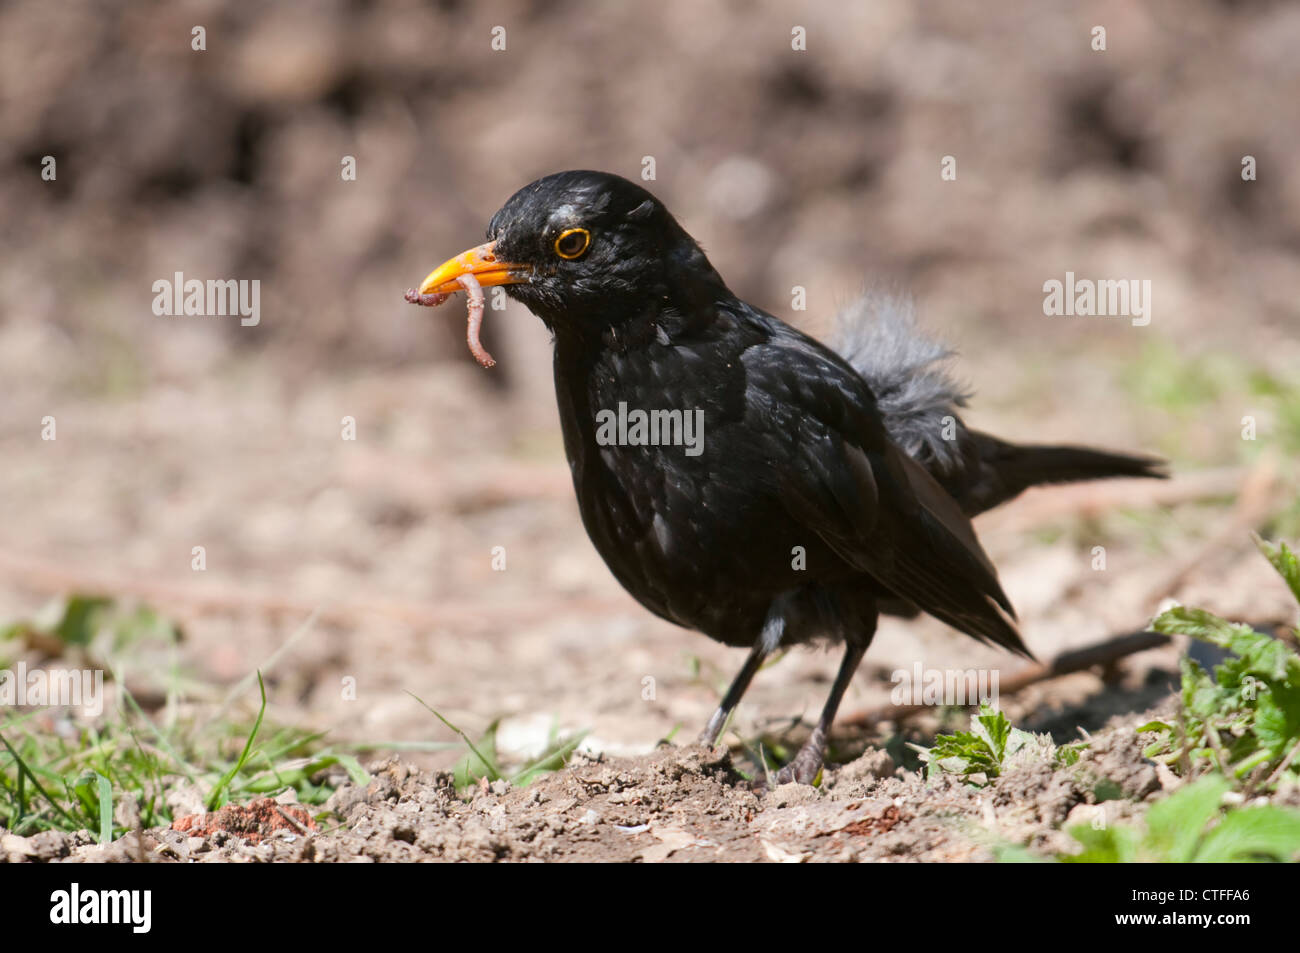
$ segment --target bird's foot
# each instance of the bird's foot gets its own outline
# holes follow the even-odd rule
[[[796,755],[794,759],[777,771],[772,778],[772,785],[777,786],[793,782],[803,784],[812,784],[818,779],[823,767],[827,743],[824,731],[818,726],[809,739]],[[767,786],[767,778],[760,778],[756,786],[756,790],[764,790]]]
[[[777,784],[784,784],[792,782],[803,784],[813,784],[821,773],[824,762],[824,752],[820,749],[813,750],[806,746],[798,753],[795,759],[777,772],[775,778]]]

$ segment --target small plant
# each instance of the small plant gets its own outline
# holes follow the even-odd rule
[[[1231,797],[1229,781],[1219,775],[1211,775],[1196,781],[1149,808],[1143,829],[1128,825],[1115,825],[1098,830],[1086,824],[1073,827],[1068,831],[1083,847],[1081,853],[1059,857],[1064,862],[1086,863],[1295,861],[1300,858],[1300,812],[1265,804],[1224,808],[1225,799]]]
[[[523,766],[513,770],[505,770],[500,763],[496,745],[499,720],[494,720],[476,743],[467,734],[414,694],[408,692],[417,702],[462,739],[468,751],[453,770],[457,790],[461,791],[485,780],[490,783],[502,779],[517,787],[527,786],[542,775],[560,770],[566,764],[585,736],[585,732],[562,737],[552,728],[546,749],[537,757]]]
[[[927,776],[932,778],[943,773],[958,774],[975,784],[982,785],[997,777],[1006,769],[1016,764],[1050,760],[1062,766],[1073,765],[1086,745],[1082,742],[1056,747],[1048,735],[1037,735],[1013,727],[1002,712],[984,704],[977,715],[972,717],[970,730],[936,737],[932,748],[910,745],[927,765]]]
[[[1155,619],[1154,629],[1168,635],[1185,635],[1216,645],[1232,653],[1209,674],[1195,661],[1182,659],[1181,712],[1175,724],[1154,720],[1138,730],[1157,734],[1143,754],[1190,778],[1208,767],[1217,769],[1233,782],[1254,789],[1273,789],[1283,778],[1300,783],[1300,656],[1286,642],[1245,625],[1229,622],[1205,610],[1176,606]],[[1261,550],[1300,601],[1300,559],[1283,543],[1275,547],[1257,538]]]

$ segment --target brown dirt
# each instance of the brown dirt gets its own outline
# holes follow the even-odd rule
[[[5,839],[10,860],[76,861],[481,862],[647,862],[738,861],[805,862],[989,861],[999,846],[1019,846],[1044,855],[1074,849],[1062,826],[1090,821],[1089,811],[1104,811],[1108,823],[1140,816],[1146,801],[1161,790],[1154,767],[1143,760],[1133,728],[1117,725],[1097,735],[1077,764],[1066,770],[1045,762],[1021,764],[981,788],[947,775],[927,781],[920,773],[896,769],[886,752],[871,748],[850,764],[826,770],[819,788],[794,784],[756,792],[722,749],[664,746],[647,755],[623,758],[579,755],[567,768],[523,788],[485,781],[458,795],[449,773],[424,770],[394,758],[372,766],[372,780],[364,788],[345,782],[328,801],[321,833],[302,808],[263,799],[245,809],[226,808],[214,815],[199,815],[104,846],[93,844],[88,833]]]

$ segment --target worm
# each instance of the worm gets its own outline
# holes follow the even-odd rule
[[[436,306],[444,302],[451,294],[421,294],[414,289],[408,289],[405,293],[405,300],[411,303],[431,307]]]
[[[481,366],[489,368],[495,365],[496,361],[484,348],[479,337],[485,309],[485,296],[477,279],[471,274],[463,274],[457,280],[466,293],[468,310],[467,333],[467,341],[470,351]],[[451,293],[420,294],[416,289],[408,289],[405,293],[405,300],[411,303],[429,307],[440,305],[450,297]]]
[[[457,281],[466,290],[468,315],[467,328],[467,341],[470,351],[481,366],[489,368],[495,365],[496,361],[484,348],[479,338],[485,307],[485,297],[479,282],[474,275],[467,273],[460,276]]]

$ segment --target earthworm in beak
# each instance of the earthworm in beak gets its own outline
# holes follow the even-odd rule
[[[473,274],[467,272],[456,277],[456,282],[466,291],[468,312],[467,331],[467,342],[471,352],[480,365],[486,368],[494,366],[496,362],[483,346],[479,338],[485,307],[485,297],[480,283]],[[439,305],[452,295],[449,293],[432,293],[422,294],[414,289],[408,289],[404,296],[408,302],[431,307]]]

